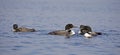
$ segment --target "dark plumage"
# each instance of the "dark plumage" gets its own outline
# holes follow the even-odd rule
[[[101,32],[93,32],[90,26],[82,25],[80,25],[80,29],[79,33],[82,35],[83,35],[88,38],[99,35],[103,35],[102,34]]]
[[[58,30],[47,33],[51,35],[55,35],[66,36],[70,36],[75,34],[75,32],[71,30],[71,28],[75,28],[77,26],[73,26],[73,24],[68,24],[65,26],[65,30]]]
[[[17,24],[13,24],[13,31],[16,32],[35,32],[35,29],[31,29],[23,27],[18,27],[18,25]]]
[[[80,25],[80,29],[81,33],[79,34],[83,34],[82,35],[88,32],[92,32],[92,30],[90,26],[82,25]]]

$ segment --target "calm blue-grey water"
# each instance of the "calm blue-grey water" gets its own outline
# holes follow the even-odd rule
[[[119,55],[120,53],[120,0],[0,0],[0,55]],[[81,24],[90,25],[94,31],[103,32],[103,35],[98,36],[93,38],[88,39],[80,35],[75,35],[68,39],[67,39],[63,36],[61,36],[47,35],[48,32],[56,30],[60,30],[64,29],[64,26],[69,23],[71,23],[77,26],[78,26]],[[22,26],[30,28],[34,28],[38,31],[36,32],[29,32],[23,33],[19,32],[19,33],[12,32],[12,26],[15,22],[16,23],[20,26]],[[76,28],[75,31],[78,32],[79,28]]]

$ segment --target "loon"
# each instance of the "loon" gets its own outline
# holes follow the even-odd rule
[[[13,24],[13,32],[35,32],[36,30],[35,29],[31,29],[23,27],[18,27],[18,25],[17,24]]]
[[[65,30],[58,30],[47,33],[51,35],[55,35],[66,36],[68,38],[71,36],[75,34],[76,33],[72,30],[70,29],[75,28],[77,27],[72,24],[68,24],[65,26]]]
[[[93,32],[90,26],[84,25],[80,25],[80,31],[78,33],[85,36],[85,37],[90,38],[95,36],[103,34],[100,32]]]

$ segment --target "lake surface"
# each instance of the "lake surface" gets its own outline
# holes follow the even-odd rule
[[[119,55],[120,53],[120,0],[0,0],[0,55]],[[91,26],[94,32],[95,31],[102,32],[103,34],[104,35],[97,36],[89,39],[77,34],[68,39],[67,39],[63,36],[50,35],[46,34],[51,31],[58,30],[63,30],[65,25],[69,23],[71,23],[79,27],[82,24]],[[24,32],[26,33],[18,32],[19,33],[12,32],[12,26],[14,23],[19,24],[17,25],[22,26],[30,28],[34,28],[38,31],[36,32]],[[79,31],[79,28],[76,28],[74,29],[76,33]]]

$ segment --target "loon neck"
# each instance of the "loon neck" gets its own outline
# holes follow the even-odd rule
[[[75,31],[74,30],[70,30],[70,33],[69,30],[65,30],[68,31],[70,35],[74,35],[75,33]]]
[[[93,36],[91,34],[87,33],[85,33],[84,36],[88,38],[91,38]]]
[[[75,33],[75,31],[73,30],[71,30],[71,35],[74,35]]]

